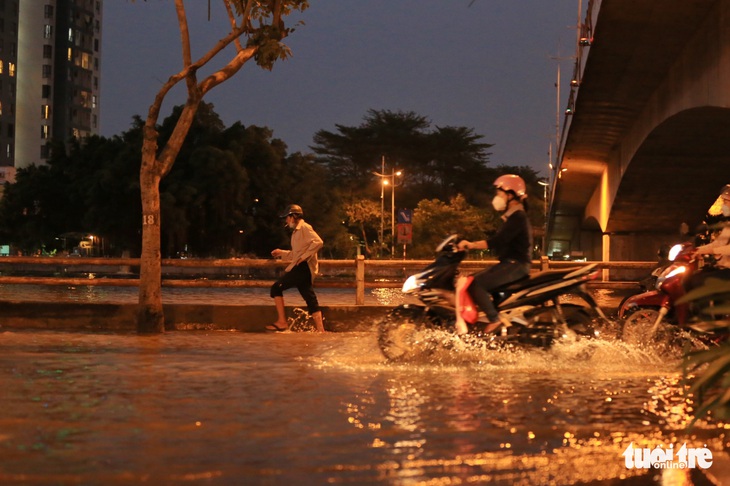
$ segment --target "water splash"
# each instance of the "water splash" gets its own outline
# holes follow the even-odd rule
[[[418,345],[423,347],[421,355],[402,363],[389,362],[383,355],[378,346],[376,333],[368,332],[351,334],[351,339],[340,341],[338,346],[322,353],[323,363],[340,367],[344,366],[357,369],[365,367],[382,368],[427,369],[460,367],[507,370],[519,372],[545,372],[568,371],[572,372],[655,373],[659,370],[675,372],[679,369],[682,354],[676,348],[639,346],[615,340],[601,339],[561,340],[548,349],[507,345],[498,345],[493,341],[476,336],[460,336],[440,330],[420,330],[416,340]]]

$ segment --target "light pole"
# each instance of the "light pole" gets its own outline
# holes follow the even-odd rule
[[[543,186],[544,192],[544,219],[542,241],[542,255],[547,257],[546,239],[548,224],[548,187],[549,183],[545,181],[538,181],[539,184]]]
[[[397,171],[393,168],[390,176],[384,176],[390,178],[391,192],[391,258],[394,258],[395,252],[396,233],[395,228],[395,191],[397,184],[395,178],[402,176],[402,171]],[[389,185],[389,180],[384,178],[383,181],[383,185]]]
[[[381,202],[381,219],[379,241],[379,247],[378,254],[382,257],[382,252],[384,237],[384,191],[385,179],[383,179],[383,175],[385,171],[385,159],[384,154],[381,158],[381,173],[375,173],[381,176],[381,194],[380,198]]]
[[[381,249],[383,245],[384,235],[384,189],[386,185],[391,185],[391,257],[393,257],[395,249],[396,232],[395,229],[395,197],[396,177],[400,177],[402,175],[402,171],[396,171],[393,167],[391,174],[384,174],[384,159],[383,157],[383,172],[371,172],[375,175],[381,178],[381,218],[380,241]]]

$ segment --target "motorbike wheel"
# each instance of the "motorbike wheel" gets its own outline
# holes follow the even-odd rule
[[[378,344],[383,354],[389,361],[398,362],[406,362],[425,357],[432,353],[434,349],[434,345],[428,337],[427,332],[432,325],[421,307],[399,307],[388,314],[378,325]]]
[[[654,325],[659,315],[659,310],[654,308],[639,308],[633,312],[624,319],[622,324],[621,339],[628,344],[635,345],[649,345],[666,339],[669,331],[669,325],[661,321],[655,330]]]
[[[567,312],[564,310],[566,322],[569,328],[581,337],[585,337],[592,338],[596,337],[595,320],[591,317],[587,311],[582,308],[570,308]]]

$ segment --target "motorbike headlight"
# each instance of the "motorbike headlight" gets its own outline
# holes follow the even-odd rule
[[[657,279],[656,286],[656,290],[661,290],[661,287],[667,279],[686,272],[687,267],[684,265],[673,264],[666,268],[660,275]]]
[[[418,289],[419,288],[419,284],[417,279],[416,276],[410,276],[404,283],[402,288],[402,292],[406,293],[410,293]]]
[[[683,266],[678,266],[669,272],[664,276],[665,279],[670,278],[683,273],[686,271],[686,266],[681,265]]]
[[[676,244],[669,250],[668,255],[668,260],[670,261],[674,261],[682,249],[682,245],[680,244]]]

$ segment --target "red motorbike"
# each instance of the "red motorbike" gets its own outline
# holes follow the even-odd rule
[[[691,302],[682,298],[687,294],[687,290],[693,276],[697,276],[699,272],[708,271],[712,268],[712,261],[702,259],[697,253],[693,244],[689,243],[676,244],[670,251],[668,257],[671,263],[663,269],[657,278],[655,289],[632,296],[624,300],[619,309],[618,316],[622,324],[621,334],[622,340],[634,344],[644,344],[657,341],[675,335],[677,330],[689,330],[699,333],[703,341],[716,342],[725,338],[726,326],[722,321],[718,321],[716,326],[711,322],[717,317],[711,313],[702,315],[708,308],[713,306],[718,296],[708,294],[705,302]],[[724,301],[729,297],[725,294]]]

